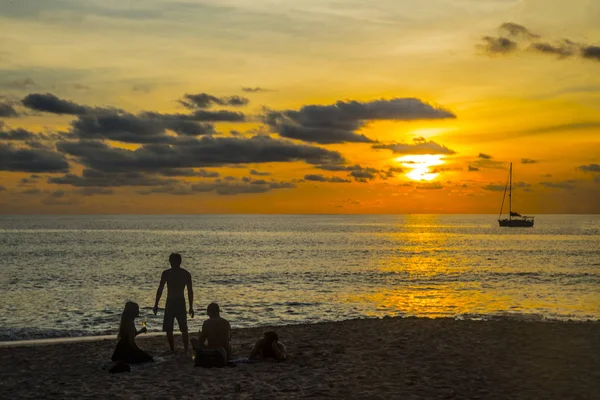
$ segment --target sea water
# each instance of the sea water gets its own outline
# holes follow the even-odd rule
[[[597,320],[600,316],[600,215],[539,215],[534,228],[499,228],[494,215],[172,215],[149,216],[117,215],[113,216],[0,216],[0,341],[52,337],[116,334],[123,305],[129,300],[138,302],[150,332],[162,330],[162,309],[156,317],[151,311],[162,270],[169,268],[168,255],[176,251],[184,257],[182,266],[193,275],[196,317],[190,321],[191,332],[199,329],[208,303],[219,302],[224,316],[236,327],[329,321],[366,317],[401,316],[473,318],[500,318]]]

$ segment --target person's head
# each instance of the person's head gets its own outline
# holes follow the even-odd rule
[[[176,268],[180,267],[182,260],[182,258],[180,254],[176,253],[172,253],[169,257],[169,261],[172,268]]]
[[[125,304],[125,306],[122,315],[122,320],[128,320],[137,318],[139,315],[139,305],[134,302],[130,301]]]
[[[269,331],[264,333],[264,339],[267,343],[271,344],[270,343],[278,341],[278,336],[276,332],[274,331]]]
[[[220,308],[218,304],[213,302],[207,306],[207,314],[210,318],[219,317],[220,315]]]

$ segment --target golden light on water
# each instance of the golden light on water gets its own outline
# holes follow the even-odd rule
[[[404,167],[411,170],[405,175],[412,180],[417,181],[432,181],[440,174],[432,172],[431,167],[444,164],[443,155],[408,155],[396,158],[396,161]]]

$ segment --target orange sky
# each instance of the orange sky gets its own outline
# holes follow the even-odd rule
[[[368,4],[354,0],[260,1],[99,1],[24,1],[0,4],[0,152],[0,213],[498,213],[510,161],[514,166],[514,210],[525,213],[600,213],[600,25],[600,5],[597,1],[487,0],[379,0]]]

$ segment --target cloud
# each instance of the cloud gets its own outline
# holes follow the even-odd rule
[[[7,190],[6,187],[5,187],[1,185],[0,186],[0,193],[2,191],[6,191]]]
[[[78,190],[75,192],[83,196],[105,195],[110,195],[114,193],[114,190],[101,187],[85,187],[83,188]]]
[[[258,171],[254,169],[250,170],[250,175],[259,176],[269,176],[272,174],[269,172],[264,172]]]
[[[380,171],[376,169],[368,167],[352,170],[349,176],[353,177],[356,180],[361,182],[365,182],[367,180],[371,180],[375,179]]]
[[[501,32],[505,33],[509,36],[513,37],[522,38],[532,39],[541,37],[539,35],[535,34],[530,31],[522,25],[511,22],[506,22],[501,25],[499,29]]]
[[[486,36],[481,39],[485,42],[478,47],[489,55],[503,55],[518,51],[518,45],[516,42],[504,37],[496,37]]]
[[[577,53],[578,49],[578,45],[566,39],[561,42],[555,45],[544,42],[533,43],[529,48],[530,50],[541,53],[551,55],[555,55],[560,58],[564,58],[569,57]]]
[[[48,183],[69,185],[77,187],[109,187],[132,186],[150,186],[171,185],[178,182],[174,179],[167,179],[151,175],[136,171],[124,172],[106,172],[87,168],[82,171],[82,175],[78,176],[70,173],[60,177],[52,177],[48,178]]]
[[[413,139],[414,143],[402,143],[380,144],[373,145],[372,148],[377,149],[386,149],[390,150],[395,154],[413,154],[417,155],[432,154],[456,154],[456,152],[445,146],[432,141],[428,141],[420,137]]]
[[[250,138],[228,137],[211,137],[205,136],[200,139],[190,140],[183,145],[170,146],[166,144],[147,144],[135,150],[131,150],[111,147],[101,141],[83,140],[78,142],[62,141],[57,144],[58,149],[66,154],[74,156],[86,167],[105,171],[150,170],[161,170],[167,168],[187,168],[211,166],[221,166],[229,164],[241,164],[275,162],[304,161],[311,164],[337,164],[345,161],[340,153],[313,146],[296,144],[290,141],[275,139],[265,136],[255,136]]]
[[[415,189],[428,190],[434,190],[443,189],[444,186],[442,185],[438,182],[434,182],[432,183],[421,183],[415,187],[417,188]]]
[[[249,103],[249,99],[240,96],[218,97],[205,93],[201,93],[197,94],[185,94],[183,99],[178,101],[187,108],[192,109],[205,108],[209,108],[214,105],[225,106],[244,106]]]
[[[479,153],[478,158],[484,159],[489,160],[487,159],[491,159],[494,158],[490,155],[483,153]]]
[[[10,104],[4,103],[0,103],[0,117],[14,117],[18,116],[17,112],[16,111]]]
[[[82,115],[71,124],[73,132],[81,139],[106,139],[123,142],[132,143],[152,143],[169,141],[170,139],[165,133],[165,128],[163,124],[156,123],[149,119],[141,118],[131,114],[109,114],[105,115]]]
[[[203,169],[196,170],[192,169],[164,169],[166,170],[153,171],[163,176],[172,177],[194,177],[211,178],[215,178],[220,177],[220,173],[216,171],[211,171]]]
[[[578,169],[584,172],[596,173],[600,173],[600,165],[598,164],[590,164],[588,165],[583,165],[578,167]]]
[[[496,37],[490,36],[486,36],[482,38],[484,43],[477,46],[490,56],[497,55],[504,55],[517,52],[522,48],[534,52],[545,55],[556,56],[560,59],[563,59],[574,56],[593,61],[600,61],[600,46],[589,45],[584,43],[579,43],[566,38],[551,43],[540,35],[533,33],[522,25],[508,22],[501,25],[499,29],[501,36]],[[530,45],[521,47],[520,44],[528,44]]]
[[[600,61],[600,46],[584,46],[581,50],[581,56],[584,58],[593,60],[598,61]]]
[[[20,79],[14,80],[9,82],[4,85],[5,86],[12,89],[26,89],[28,88],[37,86],[36,82],[34,81],[30,78],[23,78],[25,79]]]
[[[533,164],[538,163],[538,161],[533,159],[526,158],[522,158],[521,161],[522,164]]]
[[[7,131],[0,131],[0,140],[20,141],[33,140],[37,140],[38,136],[26,130],[21,128],[11,130]]]
[[[471,172],[479,171],[479,168],[475,166],[469,165],[468,167],[468,171]]]
[[[28,108],[37,111],[63,115],[83,115],[90,112],[92,108],[85,106],[66,100],[61,99],[50,93],[41,94],[37,93],[33,93],[28,95],[22,99],[22,104]]]
[[[267,110],[264,116],[264,122],[275,132],[284,137],[310,142],[326,144],[353,142],[374,142],[370,138],[356,132],[370,121],[383,120],[409,120],[455,118],[454,114],[444,109],[432,106],[414,98],[394,98],[389,100],[382,99],[369,102],[349,101],[340,101],[331,105],[307,105],[298,110],[291,110],[277,111]]]
[[[569,181],[549,182],[540,182],[539,184],[545,187],[550,188],[567,189],[571,189],[575,188],[574,182],[575,183],[577,182],[574,180],[567,180]]]
[[[43,149],[24,149],[16,148],[9,144],[4,143],[0,143],[0,170],[20,172],[65,172],[69,170],[69,165],[64,155],[56,152]]]
[[[308,174],[303,177],[307,181],[323,182],[338,183],[347,183],[352,181],[348,180],[335,176],[330,177],[326,177],[320,174]]]
[[[138,193],[143,195],[147,195],[159,193],[174,195],[192,195],[197,193],[214,192],[220,195],[228,195],[253,194],[264,193],[273,190],[295,188],[295,183],[283,181],[249,181],[243,183],[241,182],[234,183],[227,181],[201,182],[196,184],[186,185],[181,184],[158,187],[140,191]]]
[[[488,184],[484,186],[483,185],[482,189],[490,191],[504,191],[506,187],[506,184]],[[527,190],[531,188],[531,184],[530,184],[523,182],[516,182],[514,183],[513,184],[513,188],[519,188]]]
[[[274,90],[258,87],[242,87],[242,91],[249,93],[266,92],[270,92]]]

